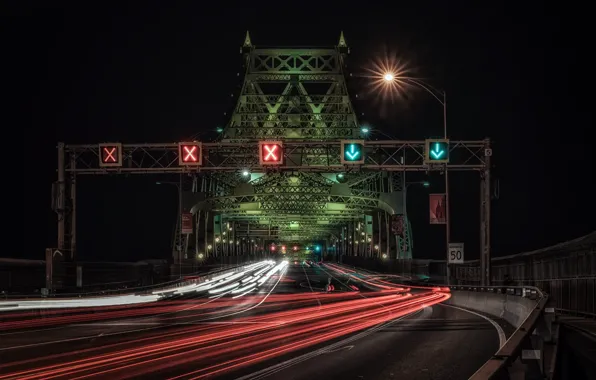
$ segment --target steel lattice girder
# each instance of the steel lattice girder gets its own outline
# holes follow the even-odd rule
[[[123,144],[123,167],[99,167],[99,145],[65,145],[65,152],[72,160],[66,159],[66,171],[78,174],[102,174],[201,173],[238,172],[244,169],[256,173],[294,170],[304,172],[335,173],[363,170],[378,171],[415,171],[444,170],[445,164],[430,165],[424,163],[425,141],[365,141],[364,146],[365,163],[361,165],[341,165],[340,160],[340,141],[284,141],[284,165],[265,168],[259,165],[258,141],[239,143],[203,143],[203,165],[198,167],[178,166],[178,143],[150,144]],[[449,141],[450,161],[447,165],[450,171],[480,171],[486,168],[485,152],[489,151],[489,139],[479,141]]]
[[[290,49],[286,48],[264,49],[256,48],[251,45],[245,45],[247,66],[242,89],[233,114],[224,131],[224,140],[247,140],[259,138],[308,139],[331,139],[356,137],[359,133],[359,125],[349,97],[342,69],[343,63],[343,56],[339,49]]]
[[[340,214],[326,215],[322,214],[316,215],[311,214],[305,215],[260,215],[253,214],[231,215],[226,215],[226,220],[231,221],[258,221],[262,224],[271,223],[272,225],[276,225],[293,221],[297,221],[298,223],[307,222],[326,224],[340,223],[342,224],[348,221],[353,221],[361,219],[361,215],[346,213],[342,213]]]
[[[281,193],[279,194],[263,194],[244,196],[230,196],[214,198],[209,199],[208,202],[213,204],[213,210],[227,214],[237,211],[244,211],[243,206],[250,204],[254,204],[258,205],[258,210],[275,211],[303,211],[307,213],[314,211],[349,211],[360,212],[367,211],[379,208],[380,199],[357,196],[331,195],[325,194],[297,193]],[[346,209],[331,209],[328,204],[343,204]]]

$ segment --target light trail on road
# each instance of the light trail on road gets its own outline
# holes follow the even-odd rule
[[[412,295],[407,287],[367,276],[361,273],[349,272],[375,290],[363,292],[353,290],[332,292],[273,293],[280,282],[296,283],[290,279],[285,279],[289,264],[267,262],[250,270],[218,276],[195,286],[184,286],[183,291],[191,289],[196,298],[167,298],[158,302],[123,308],[119,306],[49,310],[48,318],[33,318],[26,312],[0,313],[0,338],[11,338],[15,342],[29,339],[33,344],[0,344],[0,352],[16,359],[0,364],[0,379],[76,379],[99,378],[122,379],[159,373],[160,378],[181,378],[198,379],[215,377],[263,362],[286,360],[291,355],[301,355],[307,350],[315,350],[322,345],[386,324],[448,299],[451,293],[438,288],[427,288]],[[43,339],[43,327],[50,331],[60,328],[69,334],[87,334],[74,338]],[[22,353],[35,346],[52,346],[39,357]],[[342,267],[326,266],[343,277]],[[101,332],[96,336],[88,335],[87,329]],[[99,338],[99,344],[85,344],[86,339],[95,342]],[[37,329],[33,336],[28,336],[28,329]],[[22,334],[23,338],[14,338],[14,334]],[[105,334],[105,328],[116,329]]]
[[[238,324],[228,325],[201,325],[186,329],[182,336],[159,335],[130,348],[100,347],[95,350],[109,349],[108,353],[95,354],[87,350],[85,358],[35,368],[35,361],[18,362],[0,366],[0,370],[23,366],[31,368],[2,375],[0,379],[46,379],[65,378],[74,379],[96,377],[125,378],[163,370],[191,363],[203,369],[182,375],[186,377],[201,378],[215,375],[343,336],[391,320],[433,304],[444,301],[449,294],[430,292],[422,295],[396,294],[332,303],[321,307],[315,306],[271,313],[256,317],[245,317],[237,319]],[[64,357],[41,357],[38,362],[51,361],[56,362]],[[199,365],[200,362],[208,362],[217,357],[217,365]],[[77,357],[77,353],[71,353],[70,357]],[[379,307],[377,303],[382,303],[384,307]]]

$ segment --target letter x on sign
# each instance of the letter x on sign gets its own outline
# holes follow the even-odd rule
[[[260,163],[263,165],[275,165],[282,164],[283,158],[283,146],[281,142],[260,142]]]
[[[278,146],[276,145],[264,145],[264,160],[267,161],[278,161]]]
[[[183,142],[179,144],[179,165],[186,166],[198,166],[202,165],[202,143],[198,142]]]
[[[183,161],[188,162],[196,162],[198,158],[197,157],[197,146],[184,146],[183,149]]]
[[[104,155],[104,163],[116,163],[117,161],[116,157],[115,156],[117,147],[103,147]]]
[[[122,143],[100,143],[98,152],[99,164],[100,167],[118,167],[122,166]]]

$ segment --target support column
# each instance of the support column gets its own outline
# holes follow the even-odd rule
[[[209,211],[205,211],[204,228],[204,249],[206,257],[212,256],[214,247],[212,246],[211,252],[208,248],[209,244],[208,235],[209,215]]]
[[[382,212],[378,212],[378,232],[379,234],[378,239],[379,249],[377,253],[378,253],[379,258],[381,257],[383,252],[384,252],[383,246],[383,235],[384,237],[383,230],[383,214]]]
[[[200,229],[201,211],[203,210],[198,210],[195,217],[195,245],[195,254],[196,256],[200,253],[199,251]]]
[[[387,258],[390,259],[391,259],[390,250],[390,224],[389,215],[386,211],[385,213],[385,217],[386,237],[386,250]]]
[[[70,167],[72,171],[70,175],[70,236],[70,260],[74,261],[76,254],[76,175],[74,170],[76,167],[76,158],[73,153],[70,158]]]

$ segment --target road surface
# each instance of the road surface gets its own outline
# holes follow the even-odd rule
[[[411,289],[395,284],[399,279],[376,278],[367,273],[345,272],[340,267],[312,265],[292,262],[269,277],[256,290],[244,295],[217,291],[238,283],[236,289],[255,279],[256,270],[228,282],[224,279],[209,291],[195,291],[169,297],[156,302],[125,307],[82,309],[66,313],[59,309],[43,318],[0,318],[0,379],[152,378],[297,379],[327,378],[356,379],[461,379],[469,377],[497,350],[501,338],[493,325],[480,315],[440,304],[448,296],[448,292],[428,289]],[[508,334],[511,328],[501,321],[497,321]]]

